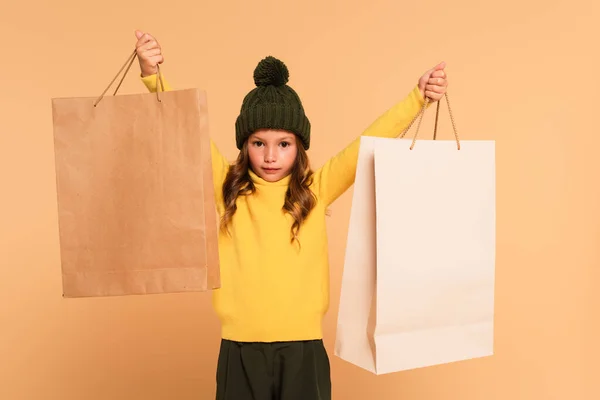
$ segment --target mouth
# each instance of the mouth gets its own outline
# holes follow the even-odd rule
[[[269,174],[273,174],[278,172],[281,169],[279,168],[274,168],[270,167],[264,168],[263,166],[262,170],[266,173]]]

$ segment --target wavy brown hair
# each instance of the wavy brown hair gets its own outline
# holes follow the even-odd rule
[[[298,233],[302,224],[316,204],[316,198],[310,187],[313,180],[313,172],[310,167],[309,160],[301,141],[296,136],[297,155],[291,170],[290,182],[286,194],[284,203],[282,208],[292,216],[294,220],[291,229],[291,242],[298,239]],[[248,139],[243,144],[236,161],[229,169],[224,181],[222,191],[225,209],[221,221],[221,230],[228,233],[228,227],[237,209],[236,202],[238,197],[253,194],[256,189],[249,174],[250,164],[248,150]]]

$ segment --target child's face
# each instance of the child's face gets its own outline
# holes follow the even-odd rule
[[[298,150],[296,136],[292,133],[282,130],[260,130],[253,133],[248,139],[248,152],[251,166],[253,171],[261,178],[269,182],[275,182],[289,175],[294,164]]]

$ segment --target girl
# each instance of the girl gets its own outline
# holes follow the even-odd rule
[[[325,214],[326,208],[353,184],[360,141],[360,136],[316,171],[311,170],[306,152],[310,148],[311,125],[298,94],[287,84],[289,75],[285,64],[271,56],[259,61],[254,73],[255,88],[244,97],[235,125],[235,138],[239,154],[234,164],[228,163],[212,142],[211,147],[215,194],[221,223],[219,254],[221,262],[221,288],[214,291],[213,304],[222,325],[222,339],[216,372],[217,400],[331,400],[330,364],[322,339],[322,319],[329,305],[329,272]],[[403,131],[419,112],[426,96],[432,101],[438,101],[446,91],[447,81],[442,62],[423,75],[409,95],[386,112],[367,128],[363,135],[393,138]],[[164,61],[159,44],[151,35],[136,31],[137,49],[143,81],[149,91],[156,92],[156,66]],[[171,90],[164,79],[165,90]]]

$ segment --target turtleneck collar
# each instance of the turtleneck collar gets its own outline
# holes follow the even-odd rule
[[[291,179],[291,174],[289,174],[285,177],[275,182],[270,182],[263,179],[256,174],[252,169],[248,169],[249,174],[251,178],[255,185],[262,186],[288,186]]]

